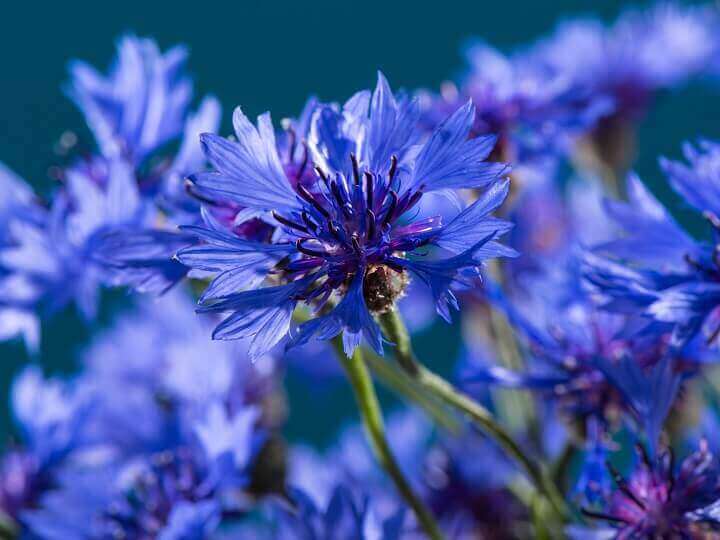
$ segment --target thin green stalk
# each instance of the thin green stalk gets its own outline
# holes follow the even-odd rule
[[[5,540],[12,540],[16,538],[19,532],[18,527],[13,518],[1,510],[0,511],[0,539]]]
[[[429,395],[412,379],[407,376],[404,371],[395,364],[375,355],[371,351],[365,350],[364,359],[366,363],[379,382],[409,403],[419,407],[424,410],[434,423],[452,434],[459,434],[461,427],[456,415],[452,414],[445,404],[440,402],[437,398]]]
[[[403,498],[415,513],[419,523],[429,538],[436,540],[442,539],[443,536],[432,514],[414,492],[397,463],[387,442],[381,408],[369,373],[359,347],[350,359],[344,353],[340,340],[336,338],[334,343],[339,352],[338,357],[345,370],[354,392],[367,438],[378,462],[392,480]]]
[[[434,423],[451,433],[457,433],[461,430],[456,417],[452,415],[445,405],[425,392],[399,368],[393,363],[379,357],[371,351],[365,350],[364,359],[366,363],[380,383],[409,402],[423,409],[432,419]],[[309,313],[304,310],[296,310],[293,316],[294,320],[299,323],[309,320]],[[340,348],[339,354],[345,354]]]
[[[513,430],[517,430],[523,428],[527,429],[535,444],[540,440],[540,427],[532,398],[528,394],[512,389],[503,389],[498,392],[493,392],[493,399],[499,402],[498,412],[501,420]],[[499,360],[505,367],[519,372],[525,367],[523,358],[514,332],[505,314],[495,306],[489,305],[489,325],[494,339]],[[503,265],[497,260],[489,262],[489,271],[500,284],[504,283]]]
[[[391,311],[380,316],[381,325],[387,336],[395,345],[395,354],[398,362],[417,383],[439,399],[467,416],[483,431],[499,443],[521,466],[538,491],[546,497],[557,514],[562,517],[566,515],[565,504],[557,489],[542,466],[526,455],[509,433],[499,424],[487,409],[457,389],[444,379],[426,368],[416,360],[410,342],[409,335],[402,320],[396,311]]]

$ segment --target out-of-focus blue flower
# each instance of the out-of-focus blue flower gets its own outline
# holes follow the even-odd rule
[[[640,451],[642,459],[629,478],[625,478],[610,465],[608,465],[614,479],[616,490],[609,499],[604,511],[584,510],[585,516],[607,522],[615,529],[615,538],[623,539],[642,538],[692,538],[716,535],[720,528],[720,520],[713,513],[713,506],[720,498],[720,487],[717,458],[710,453],[705,443],[701,442],[699,449],[684,459],[676,469],[672,451],[667,451],[657,458],[651,458]]]
[[[446,436],[428,449],[424,461],[423,482],[425,495],[432,510],[453,538],[478,537],[512,537],[512,525],[526,518],[525,513],[518,501],[506,487],[517,472],[504,456],[500,449],[478,433],[469,430],[456,437]]]
[[[45,379],[38,367],[33,366],[25,369],[14,381],[11,392],[11,404],[21,437],[21,443],[4,454],[0,466],[0,510],[12,519],[19,519],[22,511],[36,504],[41,495],[52,486],[58,469],[68,458],[71,453],[83,447],[81,431],[91,403],[76,386],[64,383],[59,380]]]
[[[371,496],[375,508],[380,515],[387,517],[397,509],[398,499],[383,472],[378,466],[360,425],[351,425],[340,433],[335,444],[322,455],[304,446],[295,446],[291,454],[288,483],[308,494],[321,505],[329,502],[334,487],[338,484],[361,486],[366,495]],[[418,412],[411,410],[402,410],[389,415],[386,428],[389,443],[404,474],[416,489],[420,490],[424,459],[432,434],[431,425]]]
[[[607,213],[623,232],[616,240],[596,246],[595,251],[610,258],[589,257],[587,274],[605,300],[607,309],[619,312],[641,314],[651,325],[668,327],[673,330],[673,344],[678,347],[685,345],[705,328],[705,338],[708,343],[714,341],[719,327],[716,310],[720,303],[720,291],[716,244],[720,235],[720,200],[718,196],[718,166],[720,162],[720,146],[709,142],[702,142],[699,151],[687,144],[685,152],[689,165],[663,159],[661,164],[673,188],[692,207],[703,213],[713,230],[710,242],[696,240],[683,230],[635,176],[628,180],[629,203],[608,202]]]
[[[0,509],[18,521],[23,531],[28,530],[44,538],[105,537],[122,533],[128,537],[203,538],[199,531],[214,530],[222,517],[236,518],[248,511],[250,489],[259,494],[276,488],[255,480],[256,460],[278,423],[273,362],[261,362],[257,367],[237,360],[245,354],[239,344],[207,341],[208,323],[194,315],[191,302],[177,291],[122,318],[115,327],[100,335],[84,355],[83,372],[68,382],[44,381],[37,370],[28,370],[14,383],[13,406],[23,437],[18,446],[5,455],[0,470]],[[77,511],[68,512],[66,507],[78,504]]]
[[[552,36],[539,42],[531,54],[537,62],[544,64],[558,76],[570,80],[572,85],[590,93],[610,96],[615,102],[615,114],[629,120],[643,112],[653,94],[659,90],[675,87],[706,71],[718,50],[715,38],[719,21],[715,10],[709,6],[682,7],[671,3],[661,3],[647,11],[627,11],[609,29],[595,19],[581,19],[562,23]]]
[[[608,443],[605,439],[604,431],[597,421],[589,421],[587,425],[587,434],[582,464],[574,489],[575,493],[591,504],[600,503],[611,494],[611,477],[606,464],[608,457]]]
[[[300,490],[291,490],[289,495],[296,508],[282,512],[276,532],[277,538],[305,540],[320,540],[331,538],[398,540],[402,537],[405,512],[402,508],[392,516],[383,520],[378,518],[372,511],[372,500],[365,496],[354,493],[352,489],[339,484],[334,489],[327,505],[322,505]]]
[[[36,351],[39,345],[39,321],[32,309],[33,299],[37,297],[37,289],[26,276],[13,273],[12,268],[0,262],[0,342],[20,335],[24,340],[27,348],[32,351]],[[18,244],[14,237],[18,228],[27,228],[32,235],[46,218],[45,211],[38,205],[31,187],[11,170],[0,163],[0,187],[5,195],[0,205],[0,253]],[[42,271],[41,264],[48,262],[42,259],[38,268]],[[53,267],[50,263],[50,272]]]
[[[185,191],[184,178],[204,165],[204,158],[197,137],[201,132],[216,131],[220,118],[220,106],[214,98],[206,96],[195,113],[191,113],[192,82],[185,72],[187,50],[179,45],[162,54],[155,41],[128,35],[119,40],[117,58],[108,75],[103,76],[85,62],[75,61],[70,66],[71,79],[67,92],[84,114],[104,158],[111,161],[122,160],[132,170],[141,196],[152,206],[154,213],[142,222],[117,224],[105,230],[93,247],[97,257],[101,259],[114,284],[127,285],[144,292],[162,292],[184,277],[188,270],[171,258],[178,249],[191,243],[192,239],[178,232],[177,225],[195,222],[198,218],[197,207]],[[166,146],[175,141],[181,142],[176,155],[167,155]]]
[[[100,334],[83,355],[84,371],[80,377],[82,390],[92,398],[94,405],[84,423],[83,436],[95,444],[110,444],[115,452],[124,455],[139,451],[156,451],[175,444],[178,439],[198,436],[196,425],[198,420],[209,421],[219,429],[227,421],[230,428],[236,413],[250,407],[271,403],[276,384],[274,365],[271,359],[255,365],[237,362],[247,354],[241,344],[213,342],[206,339],[210,326],[194,314],[191,301],[178,291],[164,296],[156,301],[143,304],[140,309],[121,318],[113,328]],[[261,423],[267,426],[277,426],[278,419],[273,411],[263,411]]]
[[[153,152],[182,133],[186,115],[192,96],[192,83],[185,73],[187,50],[178,45],[163,54],[153,40],[128,35],[120,39],[117,45],[117,57],[107,76],[101,74],[85,62],[75,60],[70,66],[71,80],[67,89],[69,95],[82,111],[103,154],[110,158],[124,157],[137,165]]]
[[[205,538],[218,527],[223,511],[231,515],[243,512],[246,508],[245,500],[233,500],[232,491],[223,494],[218,491],[218,484],[208,474],[208,462],[204,461],[203,454],[190,448],[183,448],[151,455],[146,458],[118,466],[88,467],[81,469],[68,469],[61,478],[57,488],[49,491],[39,502],[38,508],[27,511],[23,517],[31,532],[47,539],[74,538],[102,538],[111,537],[184,539],[189,538]]]
[[[132,172],[123,161],[97,161],[69,169],[66,173],[65,189],[58,193],[49,211],[36,205],[11,217],[9,224],[9,240],[0,249],[0,266],[6,271],[0,286],[8,291],[2,301],[11,307],[50,314],[73,300],[87,319],[93,319],[97,310],[99,286],[108,277],[96,255],[94,246],[103,233],[110,228],[143,221],[144,210]]]
[[[171,257],[177,250],[192,243],[193,238],[176,230],[179,224],[196,222],[199,218],[197,203],[185,192],[182,178],[204,165],[204,157],[197,138],[199,133],[216,130],[221,112],[215,99],[206,97],[195,114],[188,109],[193,87],[184,72],[185,50],[178,47],[162,55],[154,41],[127,36],[119,42],[117,62],[107,79],[86,64],[76,61],[71,67],[72,80],[67,91],[84,113],[102,153],[74,161],[60,176],[64,184],[54,195],[49,211],[32,198],[31,190],[5,170],[1,174],[11,193],[1,210],[9,215],[0,230],[0,287],[3,305],[0,309],[0,338],[23,332],[32,346],[37,340],[32,313],[47,315],[74,301],[87,320],[96,314],[100,286],[128,285],[142,291],[163,292],[184,277],[188,269]],[[167,154],[167,143],[181,142],[176,155]],[[185,206],[193,204],[195,214],[190,218]]]
[[[288,333],[292,312],[299,302],[322,306],[335,297],[339,302],[327,313],[302,324],[292,336],[291,345],[303,344],[313,338],[326,340],[342,333],[346,354],[350,354],[364,338],[377,353],[382,353],[382,333],[371,315],[391,308],[406,286],[409,271],[430,286],[440,314],[447,319],[457,301],[449,286],[476,276],[483,259],[514,254],[495,241],[510,225],[488,215],[504,201],[508,183],[498,181],[506,167],[483,162],[495,142],[491,136],[467,140],[474,113],[470,103],[456,112],[421,146],[415,144],[419,136],[416,103],[396,99],[381,75],[375,93],[359,92],[340,109],[327,105],[316,110],[308,143],[317,173],[312,186],[293,185],[281,166],[269,115],[260,116],[256,129],[238,108],[234,116],[237,143],[211,135],[202,136],[206,155],[217,171],[193,175],[193,182],[201,192],[227,198],[280,226],[274,242],[269,244],[248,241],[233,234],[205,212],[206,226],[189,229],[206,243],[180,251],[179,260],[191,267],[218,274],[202,296],[202,312],[225,312],[231,314],[214,330],[215,339],[252,338],[251,357],[268,350]],[[425,192],[462,188],[487,188],[486,194],[446,224],[435,218],[413,220],[412,210]],[[416,256],[432,248],[444,250],[450,257],[423,259]]]
[[[580,272],[577,268],[560,281],[554,279],[534,280],[535,295],[519,296],[513,303],[494,287],[492,300],[507,316],[527,344],[529,354],[527,371],[518,372],[485,362],[473,361],[465,366],[463,377],[467,382],[496,384],[504,387],[532,389],[543,397],[553,399],[570,418],[581,422],[598,421],[607,428],[617,425],[618,413],[624,411],[636,419],[647,434],[651,445],[656,441],[663,423],[673,403],[686,370],[691,373],[701,360],[693,355],[687,357],[670,347],[670,335],[661,331],[638,336],[637,327],[632,318],[603,311],[594,302],[590,294],[581,288]]]
[[[612,100],[599,93],[593,94],[573,85],[573,81],[521,52],[506,56],[484,43],[474,42],[465,50],[469,67],[458,88],[449,83],[445,84],[439,96],[420,94],[423,107],[423,123],[433,127],[471,98],[476,109],[476,114],[472,132],[473,136],[494,134],[499,137],[492,156],[500,159],[525,164],[535,162],[540,156],[549,157],[567,153],[573,140],[593,126],[597,119],[610,113],[613,107]]]

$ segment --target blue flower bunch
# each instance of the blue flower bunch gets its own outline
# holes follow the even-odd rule
[[[537,42],[505,52],[476,39],[465,46],[467,65],[458,78],[435,89],[394,90],[382,72],[373,87],[335,102],[309,98],[297,117],[273,123],[269,111],[252,120],[235,107],[230,135],[219,127],[223,116],[217,98],[194,96],[184,46],[164,51],[151,39],[127,35],[118,41],[115,59],[105,73],[81,61],[71,62],[65,92],[82,114],[92,140],[82,142],[70,131],[62,139],[67,164],[53,169],[55,189],[43,194],[3,165],[0,174],[0,340],[22,340],[30,360],[12,382],[9,399],[16,434],[0,455],[0,533],[4,538],[145,540],[507,538],[720,539],[720,378],[720,142],[700,138],[685,145],[682,157],[660,158],[660,177],[695,215],[684,220],[631,171],[639,125],[657,97],[693,82],[717,80],[720,57],[720,13],[715,6],[662,5],[626,12],[610,25],[591,19],[568,20]],[[297,391],[286,393],[288,373],[310,402],[327,389],[351,391],[358,416],[321,449],[287,434]],[[51,318],[75,309],[95,334],[75,355],[74,373],[51,377],[42,371],[43,327]],[[102,314],[111,288],[131,293],[110,324]],[[375,384],[382,385],[396,401],[379,400]]]

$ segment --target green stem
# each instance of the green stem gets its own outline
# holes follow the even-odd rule
[[[432,419],[434,423],[452,434],[459,434],[461,426],[456,415],[452,414],[445,404],[441,402],[436,398],[427,394],[414,380],[408,377],[404,371],[395,364],[375,355],[371,351],[365,350],[364,360],[379,382],[410,404],[420,407]]]
[[[11,540],[15,539],[18,535],[19,530],[17,525],[13,518],[1,510],[0,511],[0,539],[5,540]]]
[[[404,476],[393,455],[386,438],[385,429],[380,406],[370,375],[362,355],[361,349],[357,349],[351,358],[347,357],[342,349],[342,345],[338,338],[333,342],[338,349],[338,357],[346,372],[354,393],[368,440],[375,456],[381,466],[390,477],[403,498],[415,513],[419,523],[429,538],[436,540],[441,540],[443,536],[431,513],[413,491],[408,481]]]
[[[388,362],[367,349],[363,358],[367,365],[382,384],[396,394],[402,397],[408,402],[420,407],[431,417],[434,423],[454,434],[460,432],[460,426],[456,417],[452,415],[445,405],[425,392],[399,368],[393,363]],[[309,320],[309,315],[308,311],[297,309],[293,315],[294,320],[299,323]],[[340,347],[337,354],[345,354]]]
[[[417,383],[444,402],[467,416],[483,431],[499,443],[522,467],[538,491],[544,494],[559,516],[563,517],[567,514],[564,501],[544,468],[528,456],[524,452],[512,437],[495,419],[487,409],[457,389],[451,384],[419,363],[413,353],[408,332],[399,314],[394,310],[383,314],[380,318],[381,325],[387,336],[395,345],[395,352],[398,362]]]
[[[534,443],[538,443],[541,437],[539,424],[531,396],[518,390],[510,389],[503,389],[498,392],[492,392],[493,399],[499,401],[498,413],[502,421],[513,430],[525,428]],[[523,358],[514,332],[505,314],[495,306],[489,304],[489,325],[499,360],[506,367],[515,371],[520,371],[525,367]],[[489,271],[495,280],[501,285],[505,282],[503,266],[499,260],[492,260],[488,266]]]

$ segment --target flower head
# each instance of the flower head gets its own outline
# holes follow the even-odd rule
[[[710,142],[703,142],[698,150],[687,144],[684,150],[690,165],[663,159],[661,164],[674,190],[691,206],[703,214],[710,226],[711,232],[709,242],[696,240],[681,227],[635,176],[628,179],[629,203],[607,202],[607,212],[622,232],[616,239],[596,246],[595,251],[605,257],[588,257],[587,277],[605,299],[607,309],[642,316],[653,327],[662,327],[672,329],[674,346],[683,347],[704,331],[707,344],[713,342],[717,336],[720,301],[720,273],[716,248],[720,240],[720,200],[718,196],[718,165],[720,161],[720,146]]]
[[[607,503],[607,511],[584,510],[587,517],[607,521],[615,528],[618,539],[647,538],[691,538],[700,537],[720,530],[720,522],[709,508],[720,499],[720,483],[718,479],[718,464],[716,458],[709,451],[706,443],[701,442],[699,449],[683,460],[677,470],[671,450],[653,460],[640,449],[641,461],[629,478],[625,478],[608,463],[608,467],[617,487]]]
[[[274,345],[288,332],[291,314],[298,301],[321,307],[332,300],[336,305],[325,314],[301,325],[291,342],[300,345],[315,336],[325,340],[342,333],[346,351],[349,355],[364,337],[377,352],[382,352],[382,335],[371,314],[388,310],[403,291],[411,272],[430,286],[441,314],[448,319],[450,306],[458,307],[450,285],[476,275],[483,259],[514,253],[495,241],[510,226],[489,216],[507,195],[507,183],[499,180],[506,166],[482,162],[494,145],[493,136],[467,140],[474,114],[470,102],[450,117],[423,143],[418,143],[417,103],[395,98],[381,75],[375,93],[359,92],[342,107],[322,106],[314,114],[308,143],[316,174],[310,186],[291,182],[281,164],[269,115],[260,116],[257,130],[238,108],[234,116],[237,143],[211,135],[202,136],[205,152],[216,171],[193,175],[193,183],[204,193],[224,197],[277,224],[278,230],[271,243],[250,242],[229,231],[205,212],[207,226],[189,229],[206,243],[180,251],[178,259],[186,265],[219,274],[204,293],[202,311],[230,312],[230,316],[214,331],[217,339],[253,337],[252,352],[256,355]],[[445,224],[437,217],[418,218],[412,211],[426,192],[464,188],[487,189],[484,195]],[[450,253],[444,258],[421,259],[430,248]],[[255,287],[265,279],[266,287]]]
[[[496,134],[499,140],[493,152],[493,158],[525,164],[535,164],[540,157],[553,157],[567,152],[573,139],[591,128],[598,118],[612,112],[612,100],[601,94],[592,94],[574,85],[572,80],[538,62],[524,51],[506,55],[482,42],[473,42],[466,49],[468,68],[458,86],[446,82],[438,96],[422,93],[423,122],[433,128],[450,113],[463,105],[468,99],[472,99],[476,109],[472,132],[473,136]]]
[[[695,7],[682,7],[669,3],[662,3],[647,11],[629,11],[621,15],[613,25],[607,28],[598,20],[582,19],[562,23],[550,38],[540,41],[535,47],[533,54],[538,62],[543,63],[560,76],[570,80],[574,86],[585,89],[592,94],[605,94],[615,101],[615,114],[631,119],[643,112],[654,92],[678,86],[707,69],[717,51],[717,46],[712,38],[718,25],[716,13],[709,6]]]
[[[70,66],[71,80],[67,89],[68,94],[82,111],[104,155],[112,158],[123,156],[138,164],[159,147],[182,133],[185,118],[192,96],[192,83],[185,73],[187,50],[179,45],[162,54],[154,40],[127,35],[120,39],[117,45],[117,57],[107,76],[102,75],[91,66],[81,61],[74,61]]]

